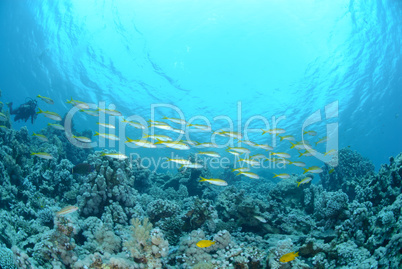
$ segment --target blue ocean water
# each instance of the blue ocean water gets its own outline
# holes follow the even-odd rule
[[[377,168],[402,150],[402,45],[402,3],[398,1],[255,1],[20,1],[3,0],[0,4],[0,30],[2,34],[0,48],[1,101],[17,105],[39,94],[56,100],[52,107],[42,102],[39,106],[63,115],[72,108],[65,100],[72,98],[90,103],[113,105],[126,117],[137,115],[145,119],[184,116],[186,120],[200,118],[197,123],[204,123],[203,116],[210,121],[214,130],[231,127],[221,116],[227,117],[234,123],[233,130],[243,132],[245,125],[259,130],[250,133],[250,139],[260,143],[278,143],[261,134],[260,128],[266,128],[261,118],[266,118],[271,126],[275,118],[280,120],[277,126],[301,140],[303,122],[319,109],[323,119],[309,128],[318,132],[316,139],[325,136],[327,123],[338,123],[339,148],[350,147],[373,161]],[[99,130],[95,120],[89,116],[76,115],[74,119],[75,127],[81,131],[86,129]],[[15,129],[27,125],[30,132],[40,131],[50,121],[39,116],[35,123],[13,123]],[[335,102],[339,105],[337,118],[325,119],[325,106]],[[141,130],[127,129],[125,135],[135,139],[141,137]],[[202,134],[196,134],[190,138],[203,142],[210,141]],[[289,145],[278,144],[278,151],[289,151]],[[161,150],[156,153],[167,157],[171,152]],[[140,153],[149,154],[149,150],[139,149]],[[319,150],[325,152],[324,146]]]
[[[402,0],[251,0],[245,1],[139,0],[0,0],[0,268],[164,268],[168,269],[187,268],[401,268],[402,148]],[[31,111],[36,121],[14,121],[24,113],[24,102],[36,100],[38,107]]]

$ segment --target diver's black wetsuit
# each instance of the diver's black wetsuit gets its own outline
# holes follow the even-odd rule
[[[10,109],[10,113],[11,115],[15,115],[14,120],[14,121],[25,120],[25,123],[30,117],[32,125],[37,116],[36,112],[37,102],[38,101],[32,99],[27,102],[19,106],[17,109],[13,110],[12,107],[12,103],[9,103],[8,105]]]

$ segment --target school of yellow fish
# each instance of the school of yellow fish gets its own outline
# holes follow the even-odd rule
[[[238,157],[238,161],[241,167],[232,169],[236,176],[242,176],[254,179],[260,179],[259,175],[250,171],[251,167],[259,166],[261,161],[287,165],[292,165],[300,167],[304,170],[303,174],[307,173],[318,174],[324,172],[319,166],[312,166],[305,169],[306,163],[299,161],[290,161],[291,155],[286,152],[273,152],[274,148],[267,144],[260,144],[247,140],[243,140],[242,134],[238,132],[220,130],[212,131],[211,127],[207,125],[189,123],[182,119],[177,118],[163,117],[162,119],[171,122],[148,120],[148,127],[139,122],[122,119],[123,122],[137,129],[143,129],[152,128],[175,132],[181,134],[185,134],[183,126],[189,127],[206,132],[212,132],[212,134],[234,139],[239,142],[254,148],[270,151],[270,158],[263,154],[255,154],[250,156],[251,150],[245,147],[227,147],[225,151]],[[182,141],[174,141],[170,136],[159,134],[146,135],[138,139],[134,139],[127,137],[125,143],[131,143],[139,147],[148,148],[157,148],[157,146],[161,146],[177,150],[189,150],[191,147],[200,149],[205,148],[218,148],[216,144],[209,142],[199,142],[191,140]],[[268,134],[278,136],[280,141],[286,141],[290,142],[289,147],[298,151],[299,157],[303,157],[313,156],[315,151],[308,140],[296,141],[295,137],[291,135],[283,135],[287,130],[280,128],[275,128],[266,130],[262,129],[262,135]],[[87,103],[70,98],[67,103],[77,107],[79,111],[91,116],[98,117],[101,112],[111,116],[122,117],[122,113],[116,110],[99,108],[91,109]],[[204,167],[203,165],[185,158],[179,158],[173,159],[167,158],[167,161],[180,164],[182,168],[199,169]],[[39,109],[37,113],[57,122],[62,121],[62,117],[58,114],[54,112]],[[200,177],[199,183],[204,182],[218,186],[226,186],[229,184],[224,180],[211,178],[209,179]],[[206,156],[214,158],[219,158],[222,156],[217,151],[200,151],[195,155],[202,156]],[[114,134],[95,132],[94,136],[98,136],[107,139],[116,141],[121,139]],[[294,260],[298,255],[297,251],[283,255],[280,259],[281,262],[288,262]],[[104,156],[120,160],[129,158],[121,153],[104,153],[100,156]],[[56,213],[58,216],[71,213],[79,209],[75,206],[69,206]],[[32,152],[31,155],[48,160],[53,159],[53,156],[45,152]],[[201,240],[196,245],[201,248],[208,247],[216,243],[210,240]],[[82,143],[92,143],[91,139],[87,137],[73,135],[71,137]],[[298,187],[303,184],[306,184],[312,181],[312,176],[308,175],[300,181],[296,182]],[[48,125],[57,130],[64,131],[64,126],[57,123],[48,123]],[[274,174],[273,178],[287,179],[291,177],[288,173],[281,173],[279,174]],[[96,123],[106,129],[117,129],[114,125],[102,122]],[[33,136],[44,142],[48,142],[47,137],[41,134],[33,133]],[[41,99],[48,104],[55,104],[51,98],[38,95],[37,97]],[[318,134],[315,130],[303,131],[303,135],[314,137]],[[327,141],[327,137],[323,137],[314,142],[316,146]],[[333,149],[325,153],[324,156],[337,154],[337,150]],[[262,223],[266,223],[266,220],[260,216],[253,216]],[[169,123],[179,124],[182,128],[176,128]],[[335,168],[331,168],[328,173],[333,173]]]

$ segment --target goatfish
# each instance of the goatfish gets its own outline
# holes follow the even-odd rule
[[[156,148],[156,145],[146,140],[138,139],[140,140],[134,140],[127,137],[126,136],[127,140],[125,143],[132,143],[140,147],[149,148]]]
[[[254,218],[255,218],[261,222],[263,223],[267,223],[266,219],[262,218],[264,217],[258,216],[254,216]]]
[[[8,120],[7,116],[3,113],[0,112],[0,121],[4,122]]]
[[[276,178],[277,177],[282,179],[286,179],[290,178],[290,175],[285,173],[280,174],[276,174],[274,173],[275,176],[272,178]]]
[[[54,102],[51,98],[42,96],[41,95],[37,95],[37,97],[41,99],[48,104],[52,104],[53,106]]]
[[[195,127],[195,128],[206,131],[211,131],[211,127],[207,125],[199,124],[187,124],[187,126]]]
[[[249,154],[250,152],[250,150],[246,148],[242,147],[229,147],[228,146],[227,151],[234,151],[238,152],[242,154],[246,153]]]
[[[38,153],[31,152],[31,155],[36,156],[43,159],[50,160],[54,158],[51,154],[44,152],[36,152]]]
[[[50,126],[55,129],[63,131],[65,130],[64,126],[63,126],[59,124],[54,124],[48,123],[48,126]]]
[[[294,148],[298,150],[304,150],[308,148],[310,148],[308,143],[306,142],[308,141],[302,141],[300,142],[295,143],[289,142],[291,143],[291,147],[289,148],[293,149]]]
[[[69,206],[65,207],[56,213],[57,216],[64,215],[66,215],[74,212],[78,210],[79,208],[76,206]]]
[[[123,122],[128,123],[130,125],[135,128],[140,129],[146,129],[146,127],[142,124],[138,122],[132,121],[128,121],[123,119],[122,123]]]
[[[203,152],[199,152],[196,154],[201,155],[205,155],[211,157],[217,158],[221,157],[219,153],[212,151],[207,151]]]
[[[291,161],[287,159],[283,158],[277,159],[278,158],[274,158],[273,162],[279,163],[287,165],[287,164],[291,164]]]
[[[296,183],[298,183],[297,187],[298,187],[302,184],[304,184],[309,183],[312,179],[312,177],[306,177],[299,182]]]
[[[306,156],[306,157],[313,156],[313,154],[317,152],[316,150],[310,149],[311,150],[306,150],[303,152],[299,152],[299,157]]]
[[[95,135],[93,136],[98,136],[109,139],[109,140],[113,140],[115,141],[119,140],[119,137],[115,136],[117,135],[111,134],[101,133],[95,132]]]
[[[240,161],[244,162],[253,166],[255,166],[259,164],[259,161],[257,161],[254,159],[241,159],[241,158],[237,161],[241,162]]]
[[[272,152],[272,156],[273,155],[283,158],[289,158],[291,157],[290,154],[282,152]]]
[[[220,134],[224,136],[233,138],[237,139],[241,139],[242,137],[241,133],[237,132],[225,131],[221,131]]]
[[[195,145],[201,144],[199,142],[192,140],[181,140],[181,142],[185,143],[192,146],[197,146]]]
[[[307,134],[312,136],[316,136],[317,134],[317,132],[312,130],[308,131],[304,131],[303,134]]]
[[[186,124],[187,122],[183,119],[176,118],[172,118],[164,116],[162,119],[168,120],[175,123],[180,124]]]
[[[261,154],[256,154],[251,156],[250,155],[250,159],[267,159],[267,157],[265,155]]]
[[[324,156],[332,154],[337,154],[337,150],[333,149],[329,150],[328,152],[324,153]]]
[[[181,134],[185,134],[186,132],[184,130],[176,128],[172,128],[171,131]]]
[[[115,126],[111,124],[109,124],[97,122],[97,124],[106,128],[113,129],[115,129]]]
[[[77,136],[73,135],[72,137],[76,139],[81,142],[86,143],[90,143],[92,142],[91,139],[88,138],[83,136]]]
[[[42,114],[46,117],[56,121],[61,121],[62,119],[60,115],[54,112],[46,111],[44,111],[39,108],[39,112],[35,112],[38,114]]]
[[[37,134],[33,132],[32,136],[37,137],[40,141],[44,142],[48,142],[48,138],[46,136],[41,134]]]
[[[167,161],[169,161],[177,163],[184,165],[188,165],[191,164],[191,161],[184,159],[173,159],[167,158]]]
[[[150,138],[154,140],[163,141],[172,141],[173,139],[168,136],[164,135],[145,135],[144,138]]]
[[[202,179],[198,181],[201,182],[207,182],[214,185],[221,186],[227,186],[228,184],[227,182],[221,179],[208,179],[201,177],[200,178]]]
[[[251,178],[255,179],[259,179],[260,178],[257,174],[250,172],[241,172],[243,171],[239,172],[236,176],[241,175]]]
[[[83,112],[91,116],[97,117],[99,116],[99,112],[96,110],[85,109],[81,109],[78,111]]]
[[[247,145],[255,147],[257,144],[249,140],[240,140],[238,141]]]
[[[269,151],[269,150],[273,150],[273,147],[269,145],[265,144],[255,144],[254,146],[258,148],[259,148]]]
[[[239,167],[241,168],[232,169],[232,172],[246,172],[250,170],[250,168],[246,167]]]
[[[276,129],[269,129],[267,130],[261,129],[263,133],[261,134],[264,135],[265,133],[276,134],[274,135],[278,134],[281,134],[287,132],[283,129],[279,128],[274,128]]]
[[[291,135],[286,135],[284,136],[279,136],[280,140],[280,141],[285,140],[291,141],[295,141],[295,137]]]
[[[205,142],[203,143],[199,143],[193,147],[200,148],[216,148],[217,146],[216,144],[209,142]]]
[[[192,163],[188,164],[184,164],[180,167],[183,168],[181,167],[189,168],[198,169],[203,168],[203,165],[198,163]]]
[[[165,123],[161,124],[157,124],[151,123],[149,127],[154,128],[156,128],[166,130],[172,130],[175,129],[171,126]]]
[[[288,164],[292,164],[298,167],[304,167],[307,165],[303,162],[299,161],[293,161],[295,162],[292,161]]]
[[[120,160],[123,160],[129,158],[125,155],[120,153],[105,153],[101,154],[102,158],[104,156]]]
[[[113,116],[122,116],[122,113],[116,110],[112,109],[108,109],[98,108],[97,111],[100,111],[106,114]]]
[[[76,106],[81,109],[88,109],[90,108],[88,104],[84,102],[76,100],[74,100],[71,96],[71,100],[67,100],[66,102],[73,105],[74,106]]]
[[[196,246],[201,248],[205,248],[215,244],[215,242],[210,240],[202,240],[198,242],[197,242]]]
[[[236,156],[240,156],[242,154],[240,153],[235,151],[229,150],[227,150],[227,152]]]
[[[148,120],[147,122],[150,124],[162,124],[162,125],[167,123],[160,121]]]
[[[304,172],[302,173],[304,174],[308,172],[313,173],[320,173],[324,171],[319,167],[317,166],[312,166],[312,167],[305,169],[307,168],[303,168]]]
[[[298,254],[298,252],[293,252],[289,253],[282,255],[280,259],[279,258],[280,262],[281,262],[285,263],[291,261],[293,261],[296,257],[300,256]]]
[[[155,145],[160,144],[162,144],[166,146],[167,147],[179,150],[187,150],[191,148],[186,144],[181,142],[167,141],[163,141],[157,140],[159,141],[154,143]]]
[[[315,145],[319,145],[318,144],[326,142],[328,140],[327,136],[324,136],[324,137],[320,139],[316,142],[315,141]]]

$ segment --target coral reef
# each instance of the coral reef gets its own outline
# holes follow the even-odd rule
[[[394,157],[375,174],[372,163],[355,152],[345,148],[339,152],[339,165],[329,174],[329,167],[324,166],[318,183],[296,186],[303,176],[294,174],[276,183],[263,178],[258,181],[245,181],[233,175],[228,169],[224,169],[220,177],[228,181],[230,185],[223,188],[198,183],[198,176],[212,176],[208,169],[179,169],[178,173],[157,173],[141,167],[138,160],[116,160],[95,152],[77,149],[66,150],[64,138],[55,130],[47,129],[42,132],[48,136],[50,142],[40,142],[30,137],[26,128],[18,130],[0,129],[0,243],[0,267],[5,268],[281,268],[397,268],[401,266],[402,232],[402,154]],[[88,164],[94,169],[86,174],[72,174],[72,167],[79,162]],[[286,263],[278,261],[282,255],[296,250],[300,256]],[[29,154],[44,150],[54,156],[54,160],[43,160]],[[67,205],[76,205],[80,210],[67,215],[55,214]],[[199,240],[213,240],[214,245],[202,249],[196,245]]]

